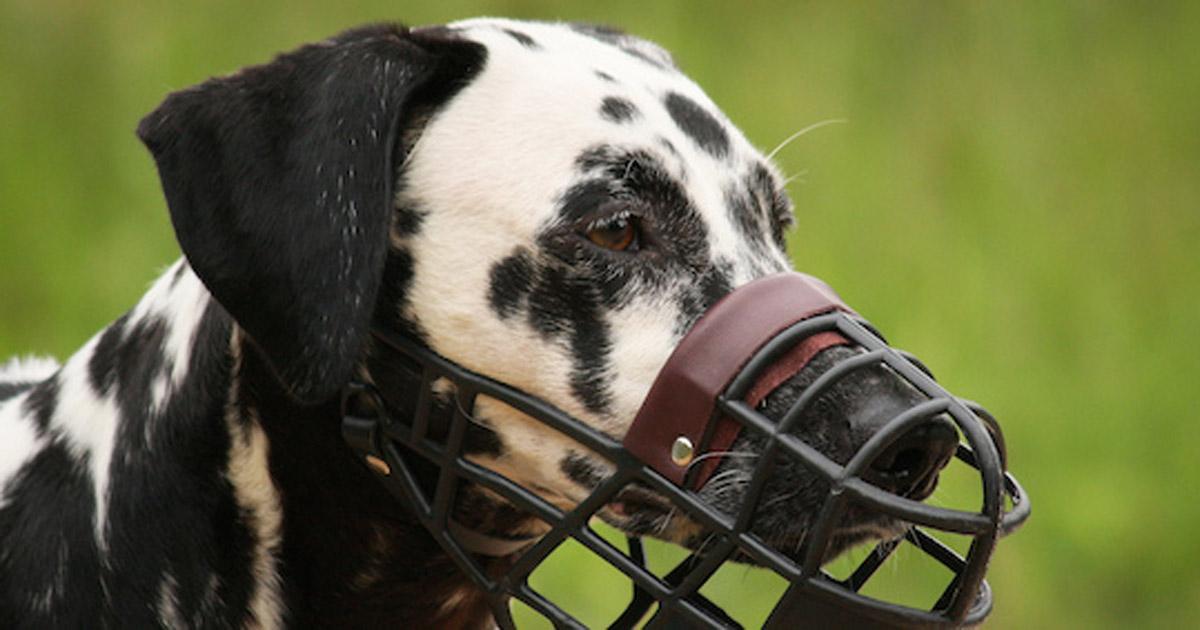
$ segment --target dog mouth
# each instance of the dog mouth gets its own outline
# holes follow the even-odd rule
[[[714,534],[672,503],[667,497],[641,485],[629,485],[620,491],[599,513],[602,520],[628,535],[654,538],[677,544],[693,552],[702,552],[711,546]],[[911,526],[906,522],[868,510],[852,508],[845,513],[831,532],[821,564],[828,563],[849,550],[864,544],[899,538]],[[793,511],[785,507],[770,515],[777,524],[766,531],[751,531],[766,545],[798,563],[803,561],[812,518],[795,519]],[[729,559],[739,563],[756,566],[762,565],[753,556],[739,549]]]
[[[679,542],[681,537],[674,531],[687,524],[690,519],[683,517],[669,499],[643,486],[630,484],[623,488],[600,512],[601,518],[613,526],[630,535],[639,536],[649,536]]]

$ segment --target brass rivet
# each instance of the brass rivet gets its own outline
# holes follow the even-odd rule
[[[390,466],[383,460],[373,455],[366,455],[365,458],[366,463],[372,470],[381,475],[386,476],[391,474]]]
[[[678,436],[675,440],[671,448],[671,457],[673,462],[679,466],[686,466],[691,462],[694,456],[694,446],[690,439],[685,436]]]

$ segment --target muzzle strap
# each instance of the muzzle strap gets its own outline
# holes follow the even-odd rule
[[[728,294],[707,310],[679,344],[658,375],[624,439],[624,447],[656,471],[678,485],[700,489],[716,468],[721,454],[731,447],[740,432],[740,424],[716,414],[716,400],[751,358],[773,338],[800,321],[835,310],[855,314],[826,284],[814,277],[798,273],[783,273],[757,279]],[[810,336],[785,352],[757,377],[745,400],[754,406],[805,366],[820,350],[850,343],[838,333],[826,332]],[[709,454],[689,479],[690,464],[703,454]],[[699,445],[681,457],[678,445]]]

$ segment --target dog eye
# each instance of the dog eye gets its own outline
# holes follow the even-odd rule
[[[594,224],[587,229],[586,236],[593,244],[613,251],[628,252],[639,251],[641,243],[641,231],[636,217],[629,215],[621,215]]]

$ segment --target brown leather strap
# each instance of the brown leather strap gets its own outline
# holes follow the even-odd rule
[[[678,485],[682,485],[688,468],[672,461],[671,448],[676,439],[683,436],[705,453],[720,453],[729,449],[740,431],[740,424],[727,418],[716,418],[714,412],[717,397],[765,343],[796,322],[834,310],[853,313],[825,283],[814,277],[798,273],[783,273],[757,279],[728,294],[706,312],[680,342],[657,377],[623,441],[625,448],[645,463]],[[753,406],[806,365],[811,358],[827,347],[849,343],[838,333],[819,333],[803,340],[761,374],[745,399]],[[693,480],[693,488],[700,488],[716,468],[719,457],[707,458]],[[710,421],[716,421],[708,444],[701,444]]]

